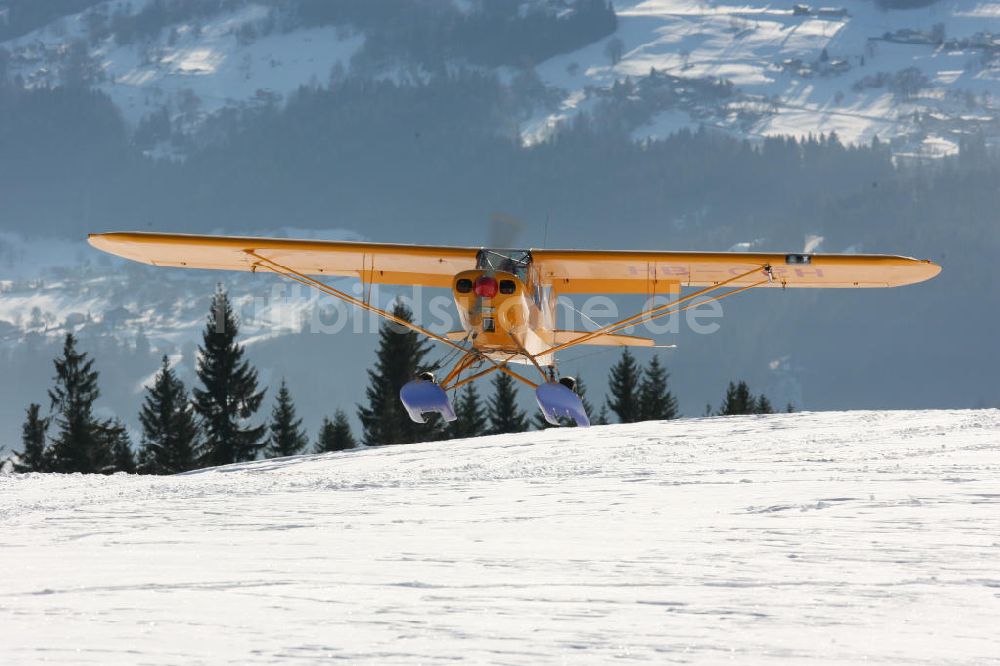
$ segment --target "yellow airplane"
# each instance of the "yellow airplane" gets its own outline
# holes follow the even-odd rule
[[[893,287],[921,282],[936,276],[942,269],[931,261],[887,255],[789,254],[480,248],[127,232],[89,235],[91,245],[106,252],[153,266],[271,272],[367,310],[456,350],[457,362],[439,382],[427,373],[404,385],[399,396],[413,421],[424,422],[423,414],[438,413],[449,422],[457,418],[446,392],[497,371],[504,372],[532,387],[546,420],[555,425],[564,417],[582,426],[590,425],[571,377],[558,378],[555,354],[578,345],[654,346],[654,340],[621,334],[624,329],[756,288],[862,288]],[[365,285],[382,284],[451,288],[463,330],[441,335],[370,304],[367,297],[357,298],[322,281],[326,277],[355,277]],[[556,296],[582,293],[665,295],[669,300],[592,331],[556,330]],[[534,367],[542,380],[535,382],[511,368],[511,363]],[[683,287],[698,288],[681,296]]]

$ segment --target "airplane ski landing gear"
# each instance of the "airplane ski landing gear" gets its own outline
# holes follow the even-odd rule
[[[564,377],[557,382],[549,381],[538,386],[536,390],[536,400],[547,422],[556,426],[560,426],[559,417],[573,419],[577,426],[586,427],[590,426],[590,422],[582,403],[580,396],[575,392],[575,381],[569,377]]]
[[[432,373],[422,373],[419,377],[405,384],[400,391],[400,399],[410,418],[417,423],[425,423],[423,415],[427,413],[439,413],[446,422],[456,421],[457,416],[445,390],[435,381]]]
[[[540,384],[530,381],[508,368],[506,363],[496,363],[465,378],[456,380],[460,372],[474,365],[480,357],[470,354],[457,363],[440,384],[430,372],[423,372],[400,389],[400,399],[410,418],[417,423],[425,423],[425,414],[438,413],[448,422],[456,420],[457,415],[447,393],[477,379],[497,371],[503,372],[527,384],[535,390],[536,400],[547,422],[556,426],[564,425],[566,419],[571,419],[577,426],[588,427],[590,423],[580,397],[576,392],[576,380],[569,376],[556,380],[554,371],[551,367],[546,375],[539,367],[546,379]]]

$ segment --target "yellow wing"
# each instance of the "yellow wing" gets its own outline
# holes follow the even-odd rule
[[[412,285],[450,288],[454,274],[475,267],[478,248],[443,247],[339,241],[301,240],[128,232],[89,235],[91,245],[106,252],[143,263],[160,266],[247,271],[254,270],[258,259],[251,252],[299,273],[308,275],[345,276],[358,277],[369,283]]]
[[[661,293],[677,291],[681,286],[710,286],[769,265],[775,280],[762,286],[829,288],[873,287],[892,287],[920,282],[936,276],[942,268],[930,261],[890,255],[781,254],[715,252],[669,252],[558,250],[532,250],[533,261],[545,281],[550,281],[558,292],[565,293]],[[731,282],[728,286],[739,287],[761,281],[762,271]]]
[[[543,281],[563,293],[675,293],[683,286],[711,286],[745,273],[752,273],[728,285],[737,287],[761,281],[763,275],[752,272],[770,266],[775,280],[762,286],[813,287],[890,287],[920,282],[938,275],[941,267],[929,261],[888,255],[789,254],[567,250],[531,250],[533,262]],[[90,235],[89,242],[101,250],[140,262],[160,266],[251,271],[261,257],[299,273],[316,276],[353,276],[371,283],[450,287],[455,274],[475,267],[478,248],[409,245],[339,241],[325,241],[126,232]]]

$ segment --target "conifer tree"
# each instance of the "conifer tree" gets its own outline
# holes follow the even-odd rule
[[[596,418],[593,423],[596,425],[607,425],[610,423],[607,405],[603,404]]]
[[[718,413],[723,416],[752,414],[755,410],[756,404],[755,398],[751,393],[745,381],[739,381],[738,383],[730,382],[728,386],[725,399]]]
[[[482,436],[487,432],[487,418],[484,407],[474,383],[470,383],[465,386],[464,390],[460,390],[455,405],[455,409],[458,419],[448,424],[447,431],[450,439]]]
[[[142,445],[139,456],[139,470],[144,473],[159,474],[173,474],[191,470],[196,467],[195,452],[197,447],[198,429],[184,384],[174,373],[168,358],[164,355],[161,367],[154,379],[152,387],[147,388],[139,418],[142,429]]]
[[[520,410],[517,404],[517,393],[513,378],[502,372],[497,372],[492,382],[493,392],[488,405],[489,434],[498,434],[524,432],[529,427],[524,412]]]
[[[308,445],[308,438],[301,426],[303,420],[297,417],[293,401],[285,380],[282,380],[272,412],[269,441],[265,451],[265,457],[270,458],[291,456],[299,453]]]
[[[587,398],[587,388],[582,377],[578,374],[575,378],[575,390],[580,398],[584,411],[590,419],[593,416],[594,412],[593,406]]]
[[[205,465],[219,465],[253,460],[264,444],[266,425],[250,426],[246,423],[259,410],[265,391],[258,391],[257,372],[244,357],[245,349],[236,343],[238,324],[225,291],[220,288],[215,293],[199,352],[197,372],[202,388],[194,388],[194,409],[199,418],[203,436],[199,452],[200,462]]]
[[[643,378],[640,385],[640,406],[641,420],[667,420],[677,418],[679,414],[677,400],[669,390],[668,386],[669,374],[655,355],[645,369]]]
[[[40,416],[40,405],[33,403],[26,409],[26,418],[22,428],[22,450],[16,454],[18,459],[14,464],[14,471],[19,473],[36,472],[46,472],[46,460],[45,441],[48,424],[47,419]]]
[[[93,362],[85,353],[77,352],[75,335],[66,334],[62,356],[54,360],[56,370],[55,385],[49,392],[52,408],[55,412],[55,421],[58,431],[49,450],[46,466],[50,471],[69,473],[96,473],[108,471],[113,467],[113,457],[108,438],[102,436],[102,426],[93,416],[93,404],[99,396],[98,381],[98,372],[93,369]]]
[[[136,473],[136,462],[128,433],[123,423],[118,419],[114,419],[102,424],[99,436],[105,441],[104,445],[111,453],[110,465],[102,471],[106,473],[119,472]]]
[[[343,410],[337,409],[333,421],[328,418],[324,418],[315,449],[315,453],[322,453],[345,450],[354,448],[356,444],[347,415]]]
[[[642,416],[641,410],[640,383],[639,370],[634,357],[627,348],[623,348],[621,359],[612,367],[609,382],[609,397],[608,406],[617,416],[620,423],[631,423],[640,420]]]
[[[717,414],[722,415],[773,414],[774,410],[772,404],[765,395],[755,396],[751,393],[745,380],[737,383],[729,382],[725,399]]]
[[[367,445],[407,443],[440,439],[443,433],[442,420],[434,414],[425,416],[427,423],[419,424],[411,420],[399,400],[399,392],[403,385],[412,380],[421,372],[435,369],[426,360],[431,345],[412,330],[391,322],[383,322],[380,328],[376,364],[368,371],[369,385],[366,391],[367,405],[359,407],[358,414],[363,430],[362,440]],[[407,321],[412,321],[413,315],[409,308],[401,302],[397,302],[391,311],[394,315]]]

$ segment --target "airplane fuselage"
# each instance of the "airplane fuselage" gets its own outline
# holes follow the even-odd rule
[[[536,359],[541,366],[553,365],[553,358],[544,352],[553,346],[556,317],[556,301],[551,285],[542,284],[538,271],[530,264],[530,256],[516,264],[505,260],[507,270],[496,269],[481,260],[478,268],[458,273],[452,281],[452,291],[465,339],[469,340],[474,348],[498,361],[530,363],[524,354],[537,355]]]

